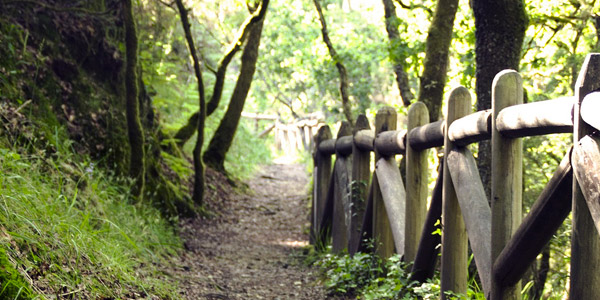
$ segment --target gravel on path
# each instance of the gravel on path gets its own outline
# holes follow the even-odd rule
[[[168,272],[172,274],[179,282],[182,299],[328,299],[325,291],[318,279],[318,269],[304,266],[297,257],[308,243],[306,231],[308,224],[307,218],[309,197],[307,191],[308,179],[303,165],[298,164],[273,164],[264,167],[249,183],[249,192],[242,194],[230,193],[226,203],[220,203],[219,216],[207,219],[198,218],[193,220],[184,221],[182,225],[182,236],[186,250]]]

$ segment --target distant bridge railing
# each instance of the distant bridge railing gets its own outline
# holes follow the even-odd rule
[[[413,103],[409,109],[407,130],[396,130],[397,117],[395,109],[384,107],[377,112],[374,131],[364,115],[358,116],[353,130],[347,122],[342,123],[334,140],[328,126],[322,126],[315,137],[314,158],[314,182],[311,218],[311,243],[323,246],[331,236],[333,252],[347,250],[351,254],[365,250],[369,240],[375,242],[375,252],[382,257],[390,257],[394,252],[403,255],[404,261],[412,262],[412,279],[423,281],[433,275],[441,242],[441,291],[466,292],[468,240],[471,245],[480,279],[487,299],[520,299],[520,279],[572,210],[573,223],[571,255],[570,299],[592,299],[600,295],[600,148],[600,139],[595,132],[600,129],[600,92],[594,92],[600,89],[600,54],[589,54],[578,76],[575,96],[524,104],[522,80],[518,72],[506,70],[495,76],[492,89],[492,109],[473,113],[470,93],[463,87],[454,89],[448,99],[446,120],[429,123],[427,108],[423,103]],[[573,144],[526,217],[522,220],[522,137],[552,133],[573,133]],[[473,156],[466,146],[472,143],[491,139],[491,202],[487,197]],[[444,156],[428,208],[428,148],[444,146]],[[395,155],[404,155],[407,172],[401,176]],[[375,157],[375,170],[371,176],[371,153]],[[441,227],[442,235],[432,235],[436,228]],[[336,159],[332,169],[332,154]],[[435,225],[441,219],[441,226]]]
[[[254,120],[256,129],[258,132],[258,121],[267,121],[272,123],[258,134],[260,138],[267,136],[270,132],[274,131],[274,139],[276,148],[287,152],[296,150],[303,151],[301,150],[308,151],[313,147],[312,142],[318,128],[324,124],[321,115],[317,114],[309,115],[305,117],[296,119],[290,122],[283,122],[278,115],[270,115],[250,113],[242,113],[243,117]]]

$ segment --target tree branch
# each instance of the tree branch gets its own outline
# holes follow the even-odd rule
[[[395,0],[402,8],[407,9],[412,9],[410,10],[417,8],[422,9],[428,13],[430,17],[431,16],[435,13],[431,10],[431,9],[422,4],[412,4],[408,5],[403,3],[402,0]]]
[[[242,25],[237,37],[231,45],[229,49],[219,62],[216,72],[216,79],[211,97],[207,105],[207,116],[210,116],[218,107],[222,95],[224,83],[227,67],[232,60],[235,54],[240,50],[250,31],[251,27],[263,19],[267,9],[267,5],[265,5],[261,2],[260,9],[248,18]]]
[[[343,112],[346,118],[350,124],[354,124],[351,112],[351,108],[349,100],[348,89],[348,76],[347,71],[333,45],[329,37],[328,31],[325,19],[322,10],[322,8],[318,0],[313,0],[321,25],[322,38],[328,49],[330,55],[334,62],[339,74],[340,80],[340,92],[342,103]]]

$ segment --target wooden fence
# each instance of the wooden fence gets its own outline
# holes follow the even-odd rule
[[[324,125],[322,118],[324,118],[319,114],[313,114],[291,121],[293,122],[285,123],[276,115],[270,115],[250,113],[242,113],[243,117],[254,120],[255,124],[255,130],[258,131],[259,125],[259,121],[263,121],[272,122],[268,126],[257,135],[261,138],[267,136],[270,132],[274,132],[275,143],[278,150],[283,150],[287,152],[298,150],[307,150],[311,149],[314,136],[320,126]]]
[[[571,269],[569,299],[594,299],[600,295],[600,157],[600,139],[596,133],[600,128],[600,93],[595,91],[600,89],[600,54],[589,54],[586,59],[578,77],[574,96],[532,103],[523,104],[522,79],[516,71],[505,70],[495,77],[492,89],[492,109],[473,113],[470,93],[463,87],[454,89],[448,99],[446,120],[429,123],[426,105],[418,102],[409,107],[407,130],[396,130],[397,116],[394,109],[385,106],[376,113],[374,130],[364,115],[359,116],[353,129],[344,121],[334,140],[328,126],[321,127],[315,137],[314,160],[314,183],[311,219],[311,242],[320,247],[331,237],[333,251],[338,252],[347,249],[350,254],[366,250],[368,240],[374,241],[375,253],[386,258],[395,253],[403,255],[404,261],[412,262],[412,279],[423,281],[433,275],[441,242],[441,290],[466,293],[469,240],[486,299],[520,299],[520,278],[572,211]],[[552,133],[573,133],[573,144],[526,217],[522,219],[522,137]],[[487,197],[473,156],[466,146],[473,143],[491,138],[491,200]],[[428,148],[444,146],[444,155],[428,207]],[[400,174],[395,155],[403,155],[406,162],[405,174]],[[440,218],[442,235],[432,235]],[[371,152],[375,154],[375,170],[371,176]],[[336,161],[332,169],[332,154]]]

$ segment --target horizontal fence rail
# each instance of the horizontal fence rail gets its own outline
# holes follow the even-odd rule
[[[480,280],[487,299],[520,299],[520,278],[569,214],[573,212],[573,229],[571,249],[570,299],[591,299],[600,294],[600,277],[596,274],[600,264],[600,139],[600,92],[593,92],[600,89],[600,54],[590,54],[586,58],[577,81],[575,95],[532,103],[523,103],[522,79],[516,71],[504,70],[497,75],[492,85],[492,109],[472,113],[471,94],[463,87],[455,88],[449,96],[445,120],[429,122],[427,108],[421,102],[413,103],[409,109],[407,129],[396,130],[397,112],[388,106],[377,111],[373,130],[364,114],[358,117],[354,128],[344,121],[335,139],[327,125],[322,125],[314,139],[314,180],[311,219],[311,243],[322,248],[331,238],[333,251],[339,253],[347,249],[350,254],[372,250],[384,259],[395,253],[402,255],[405,261],[413,263],[411,278],[422,282],[433,276],[441,246],[441,292],[466,293],[468,241],[471,246]],[[573,133],[574,145],[569,150],[528,214],[522,219],[522,137],[556,133]],[[477,168],[476,159],[465,146],[484,140],[492,140],[491,198],[487,196]],[[428,148],[444,147],[435,185],[427,207]],[[405,171],[401,172],[396,158],[400,154],[406,162]],[[432,234],[435,230],[442,230],[442,236]]]

